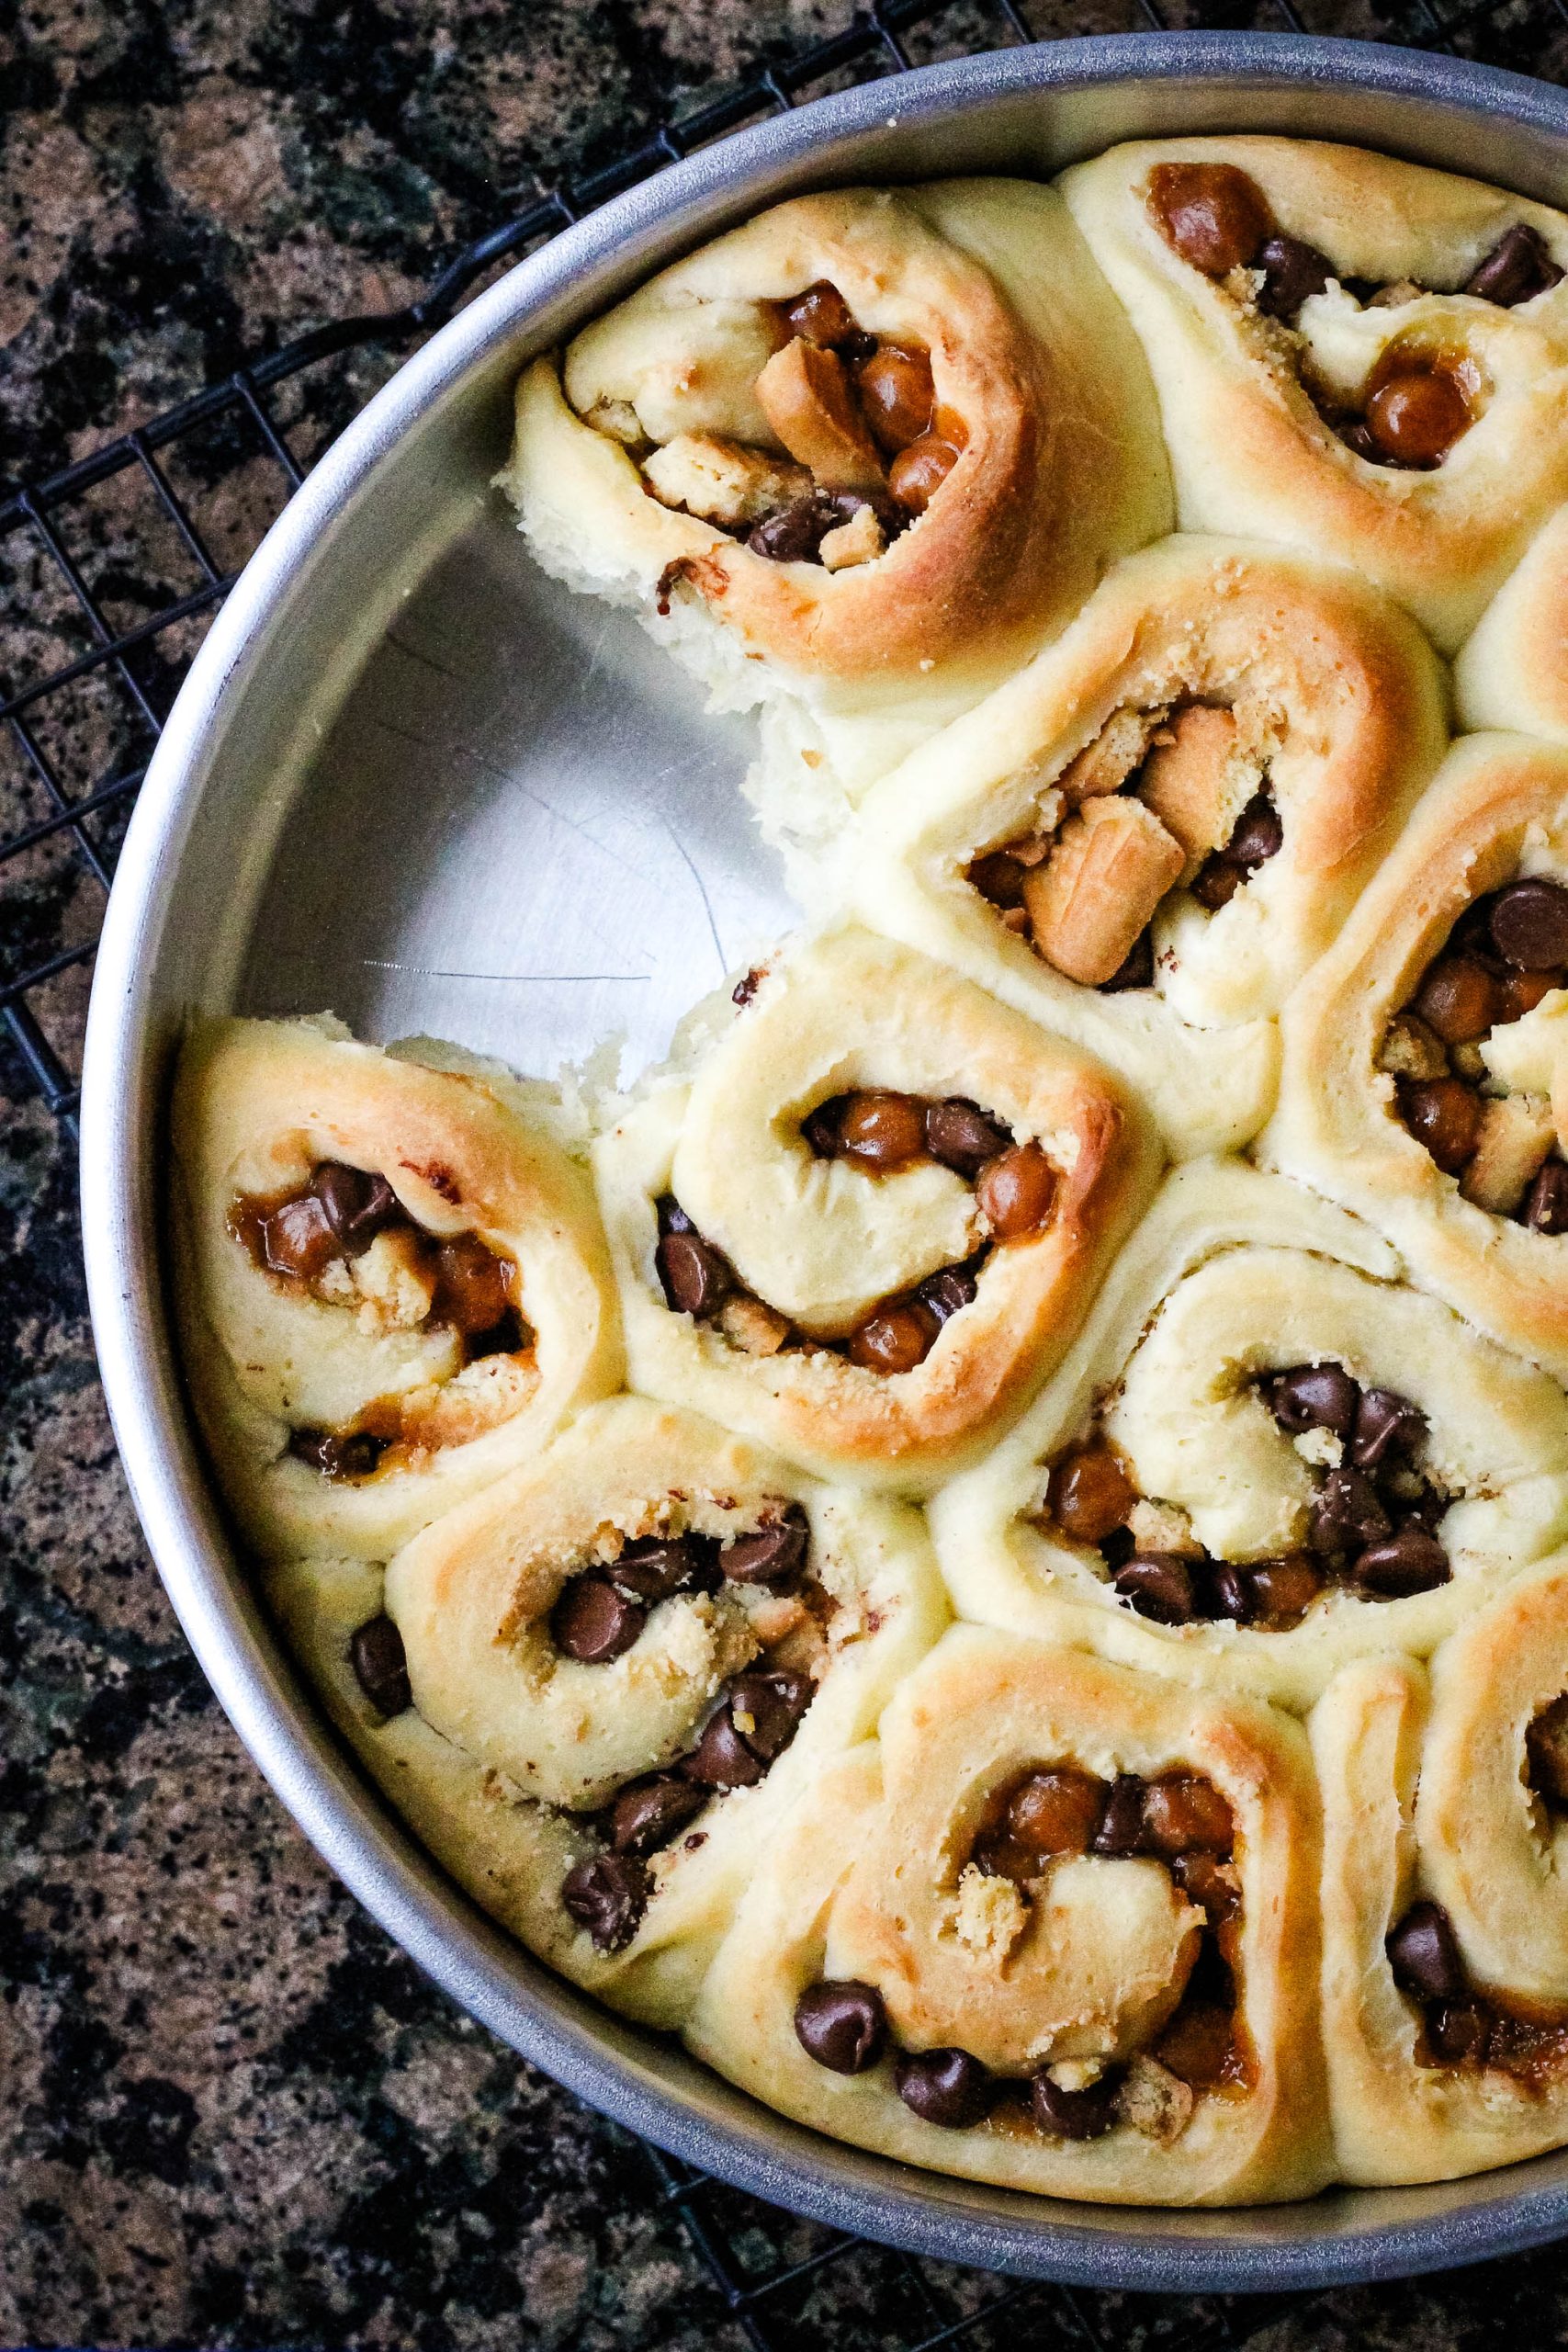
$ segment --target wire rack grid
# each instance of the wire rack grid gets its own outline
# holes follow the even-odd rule
[[[266,525],[376,382],[502,267],[651,173],[737,128],[853,81],[896,74],[921,62],[1063,34],[1178,25],[1366,34],[1463,53],[1568,80],[1568,0],[1201,0],[1182,10],[1151,0],[883,0],[839,31],[669,123],[604,167],[533,190],[511,216],[463,250],[404,308],[323,323],[43,480],[0,487],[0,594],[10,602],[28,673],[0,680],[0,804],[16,814],[0,835],[0,1021],[14,1050],[12,1082],[74,1132],[87,981],[120,839],[156,737],[197,643]],[[895,2352],[986,2351],[1010,2341],[1098,2352],[1225,2352],[1283,2314],[1280,2300],[1129,2298],[1015,2282],[896,2253],[783,2215],[648,2147],[655,2193],[677,2214],[739,2336],[761,2352],[794,2352],[807,2342]]]

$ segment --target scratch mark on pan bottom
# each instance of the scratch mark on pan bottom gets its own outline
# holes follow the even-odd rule
[[[432,967],[391,959],[361,958],[362,967],[440,978],[515,984],[597,983],[634,984],[646,983],[652,978],[649,973],[526,974],[501,974]]]

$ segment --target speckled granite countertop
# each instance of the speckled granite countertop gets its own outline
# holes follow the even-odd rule
[[[746,2342],[636,2145],[495,2044],[424,1983],[317,1861],[240,1748],[184,1645],[136,1531],[96,1385],[79,1270],[73,1152],[1,1045],[0,1359],[11,1374],[0,1448],[0,2346],[740,2346]],[[505,217],[533,173],[603,159],[655,115],[848,21],[833,0],[0,0],[0,478],[46,472],[310,322],[401,301],[459,242]],[[1424,2352],[1568,2343],[1568,2256],[1552,2252],[1450,2278],[1274,2303],[1048,2296],[964,2342],[1091,2343],[1115,2352],[1244,2343],[1257,2352],[1366,2344]],[[772,2341],[832,2352],[909,2341],[993,2292],[990,2283],[863,2250],[830,2266],[775,2306]],[[59,841],[0,871],[0,978],[90,932],[100,904],[79,860]],[[130,616],[168,593],[130,514],[106,496],[89,534],[105,606]],[[60,658],[52,613],[26,551],[0,547],[7,598],[0,673],[11,684]],[[213,464],[206,514],[225,553],[242,554],[276,503],[276,485]],[[742,2265],[810,2253],[820,2235],[726,2197],[713,2209]],[[1508,0],[1494,57],[1561,74],[1561,19],[1531,0]],[[52,749],[82,783],[127,756],[114,713],[83,705]],[[1119,0],[1044,0],[1029,17],[1041,35],[1125,26]],[[33,1003],[68,1060],[75,1054],[85,982],[71,970]],[[1314,28],[1403,35],[1416,19],[1353,1]],[[933,54],[998,32],[977,4],[946,11]],[[6,834],[37,813],[10,744],[0,758]],[[364,397],[379,363],[360,361],[339,382],[340,406]]]

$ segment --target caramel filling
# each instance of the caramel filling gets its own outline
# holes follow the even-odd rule
[[[288,1289],[357,1316],[374,1329],[449,1329],[458,1338],[463,1365],[497,1356],[524,1357],[533,1347],[533,1336],[519,1311],[517,1269],[470,1232],[443,1238],[425,1230],[403,1207],[384,1178],[336,1161],[323,1161],[305,1184],[269,1194],[239,1194],[231,1206],[227,1227],[262,1272]],[[296,1429],[288,1451],[332,1479],[360,1480],[395,1464],[421,1441],[417,1411],[407,1400],[391,1396],[372,1400],[342,1429]]]

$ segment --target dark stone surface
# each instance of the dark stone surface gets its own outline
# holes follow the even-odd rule
[[[0,2345],[739,2347],[744,2340],[636,2145],[495,2044],[423,1982],[320,1865],[246,1759],[187,1653],[137,1534],[96,1385],[80,1281],[72,1152],[0,1041],[0,1363],[7,1368],[0,1497]],[[839,0],[0,0],[0,476],[44,472],[324,317],[398,305],[457,244],[513,209],[531,174],[602,161],[656,115],[849,20]],[[1159,2352],[1244,2343],[1261,2352],[1472,2352],[1568,2342],[1562,2261],[1551,2253],[1452,2278],[1269,2304],[1043,2294],[964,2341],[1079,2343]],[[828,2352],[913,2341],[997,2295],[998,2282],[856,2249],[778,2300],[773,2341]],[[200,630],[171,630],[130,669],[36,707],[38,744],[78,794],[136,759]],[[115,626],[145,617],[199,577],[132,477],[121,477],[61,524]],[[0,865],[0,980],[95,934],[102,886],[68,835]],[[86,634],[36,542],[0,531],[0,679],[13,686],[81,650]],[[240,561],[282,499],[284,480],[265,452],[217,435],[171,463],[223,566]],[[819,2232],[715,2191],[702,2205],[743,2278],[821,2246]],[[304,458],[391,364],[374,351],[290,393],[281,410]],[[1562,36],[1549,9],[1514,0],[1498,15],[1506,62],[1554,72]],[[45,1035],[74,1068],[86,982],[75,967],[29,996]],[[1000,37],[1000,16],[976,0],[909,40],[918,60]],[[1122,0],[1038,0],[1028,17],[1041,35],[1128,26]],[[5,838],[49,810],[19,745],[0,743]],[[1417,11],[1351,0],[1314,26],[1408,37]],[[112,813],[87,833],[107,871],[117,834]]]

